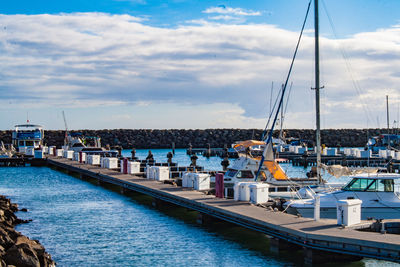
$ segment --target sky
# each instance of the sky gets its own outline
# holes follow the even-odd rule
[[[282,84],[286,78],[309,0],[224,1],[192,0],[155,1],[151,0],[76,0],[64,1],[42,0],[15,0],[3,3],[0,10],[0,129],[8,129],[27,121],[43,125],[47,129],[65,129],[62,111],[64,111],[69,129],[194,129],[217,128],[264,128]],[[320,36],[321,94],[321,128],[387,128],[385,95],[389,96],[389,127],[398,127],[400,98],[400,0],[320,0]],[[284,102],[283,128],[314,129],[315,125],[314,66],[313,9],[311,9],[289,83],[288,96]]]

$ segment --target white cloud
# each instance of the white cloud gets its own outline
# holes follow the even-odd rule
[[[258,11],[246,10],[241,8],[237,8],[227,7],[223,5],[220,6],[207,8],[207,9],[202,12],[204,13],[211,14],[215,13],[220,14],[229,14],[241,16],[260,16],[261,14],[262,13]]]
[[[157,109],[160,103],[165,103],[179,119],[164,120],[163,124],[168,125],[172,128],[191,124],[197,107],[219,110],[224,113],[204,116],[211,127],[263,127],[269,110],[270,85],[272,80],[276,84],[274,94],[286,76],[298,34],[270,25],[231,25],[204,22],[198,25],[183,25],[174,29],[145,26],[139,18],[126,15],[111,15],[99,13],[80,13],[76,14],[42,15],[0,15],[0,109],[45,107],[49,109],[58,107],[91,108],[107,106],[117,108],[124,105],[131,105],[142,108],[143,120],[135,121],[135,127],[148,124],[150,108]],[[342,127],[366,127],[367,119],[370,127],[376,127],[377,116],[381,122],[385,120],[384,98],[389,93],[394,104],[400,97],[398,86],[400,81],[400,28],[394,27],[373,32],[362,33],[337,41],[321,37],[321,79],[324,86],[322,102],[323,126],[327,128]],[[313,39],[312,34],[304,36],[291,78],[294,83],[285,123],[287,127],[311,128],[314,124],[314,95],[310,89],[313,85]],[[347,71],[345,62],[341,59],[339,47],[344,47],[350,59],[351,73]],[[360,87],[358,93],[353,87],[351,77],[356,78]],[[178,108],[183,104],[192,107],[184,110]],[[201,120],[201,125],[206,125],[206,121]],[[223,102],[225,110],[221,110]]]

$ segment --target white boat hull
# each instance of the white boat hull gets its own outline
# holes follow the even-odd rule
[[[361,208],[361,219],[366,220],[371,218],[376,219],[400,219],[400,208],[374,208]],[[320,217],[328,219],[337,219],[337,211],[335,206],[330,208],[320,208]],[[310,218],[314,218],[314,208],[308,207],[301,208],[297,207],[291,209],[298,213],[303,217]]]

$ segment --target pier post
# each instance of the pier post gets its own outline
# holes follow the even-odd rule
[[[280,239],[275,237],[271,237],[269,240],[270,248],[270,252],[277,254],[278,254],[282,251],[289,251],[300,250],[301,248],[301,247],[296,245]]]
[[[217,219],[213,217],[206,214],[202,213],[199,212],[197,215],[196,222],[201,225],[207,225],[216,221],[214,220],[218,220]]]

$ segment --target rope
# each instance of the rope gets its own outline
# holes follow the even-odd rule
[[[309,12],[311,3],[311,0],[310,0],[302,27],[297,43],[295,50],[295,52],[293,56],[289,70],[284,86],[282,90],[281,98],[279,102],[279,103],[271,129],[269,133],[268,138],[266,142],[267,146],[264,148],[267,149],[268,145],[271,141],[274,128],[275,125],[279,114],[279,110],[281,109],[283,100],[287,86],[292,70],[297,53],[301,39],[305,26]],[[262,156],[258,170],[255,179],[256,181],[263,165],[264,160],[265,160],[264,154],[263,152]]]

